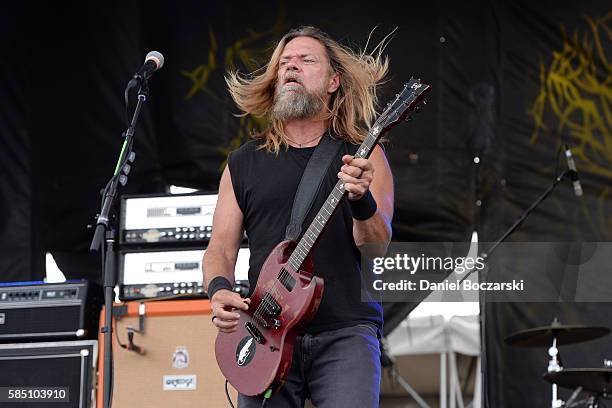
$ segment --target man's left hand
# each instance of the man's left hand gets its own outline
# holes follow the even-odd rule
[[[372,164],[369,160],[362,158],[354,158],[354,156],[349,155],[345,155],[341,158],[344,164],[338,174],[338,178],[342,179],[345,185],[349,200],[359,200],[368,191],[373,178],[374,172]]]

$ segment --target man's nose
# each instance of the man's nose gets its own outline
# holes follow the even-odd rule
[[[287,61],[286,68],[289,71],[297,71],[299,70],[299,66],[297,62],[297,58],[291,58],[291,59]]]

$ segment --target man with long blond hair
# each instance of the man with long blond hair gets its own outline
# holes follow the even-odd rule
[[[381,44],[371,53],[355,52],[333,40],[318,28],[300,27],[289,32],[279,42],[266,66],[248,76],[230,72],[227,78],[228,88],[234,100],[243,113],[267,118],[269,125],[249,142],[230,154],[220,182],[218,201],[213,221],[213,234],[204,258],[205,281],[211,301],[213,321],[219,331],[230,332],[235,330],[239,316],[235,309],[248,310],[248,302],[231,290],[238,251],[245,229],[249,238],[250,260],[249,281],[253,290],[262,265],[272,248],[282,241],[289,222],[295,194],[307,163],[315,148],[325,136],[343,140],[340,152],[323,178],[319,192],[304,225],[308,225],[338,180],[342,179],[348,194],[329,223],[314,252],[315,274],[324,278],[325,290],[317,314],[296,341],[291,369],[285,384],[269,401],[267,407],[303,407],[307,397],[319,408],[356,407],[378,407],[381,362],[378,336],[382,331],[382,309],[379,302],[361,300],[362,281],[361,256],[382,256],[390,240],[393,209],[393,184],[391,172],[383,150],[377,145],[369,159],[353,158],[358,146],[365,138],[375,115],[376,87],[386,75],[389,60],[383,58]],[[239,408],[261,407],[262,398],[239,395]]]

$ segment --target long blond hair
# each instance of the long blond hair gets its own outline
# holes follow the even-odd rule
[[[331,98],[328,110],[324,117],[335,134],[352,143],[359,144],[364,140],[376,114],[377,95],[376,88],[384,79],[388,71],[389,59],[382,56],[388,35],[368,54],[367,45],[363,51],[357,52],[335,41],[320,29],[310,26],[304,26],[290,31],[279,41],[266,65],[250,74],[243,76],[237,71],[229,72],[226,79],[230,94],[242,112],[239,116],[252,115],[268,119],[268,128],[258,133],[254,133],[253,137],[265,141],[262,145],[269,151],[278,153],[281,146],[287,147],[288,145],[283,123],[270,115],[273,107],[279,60],[286,44],[293,39],[299,37],[311,37],[323,44],[327,52],[331,70],[340,74],[340,85]]]

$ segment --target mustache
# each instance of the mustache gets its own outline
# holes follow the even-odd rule
[[[292,73],[288,72],[290,73],[286,73],[282,79],[282,83],[284,84],[290,81],[294,81],[302,85],[303,83],[301,79],[297,74]]]

